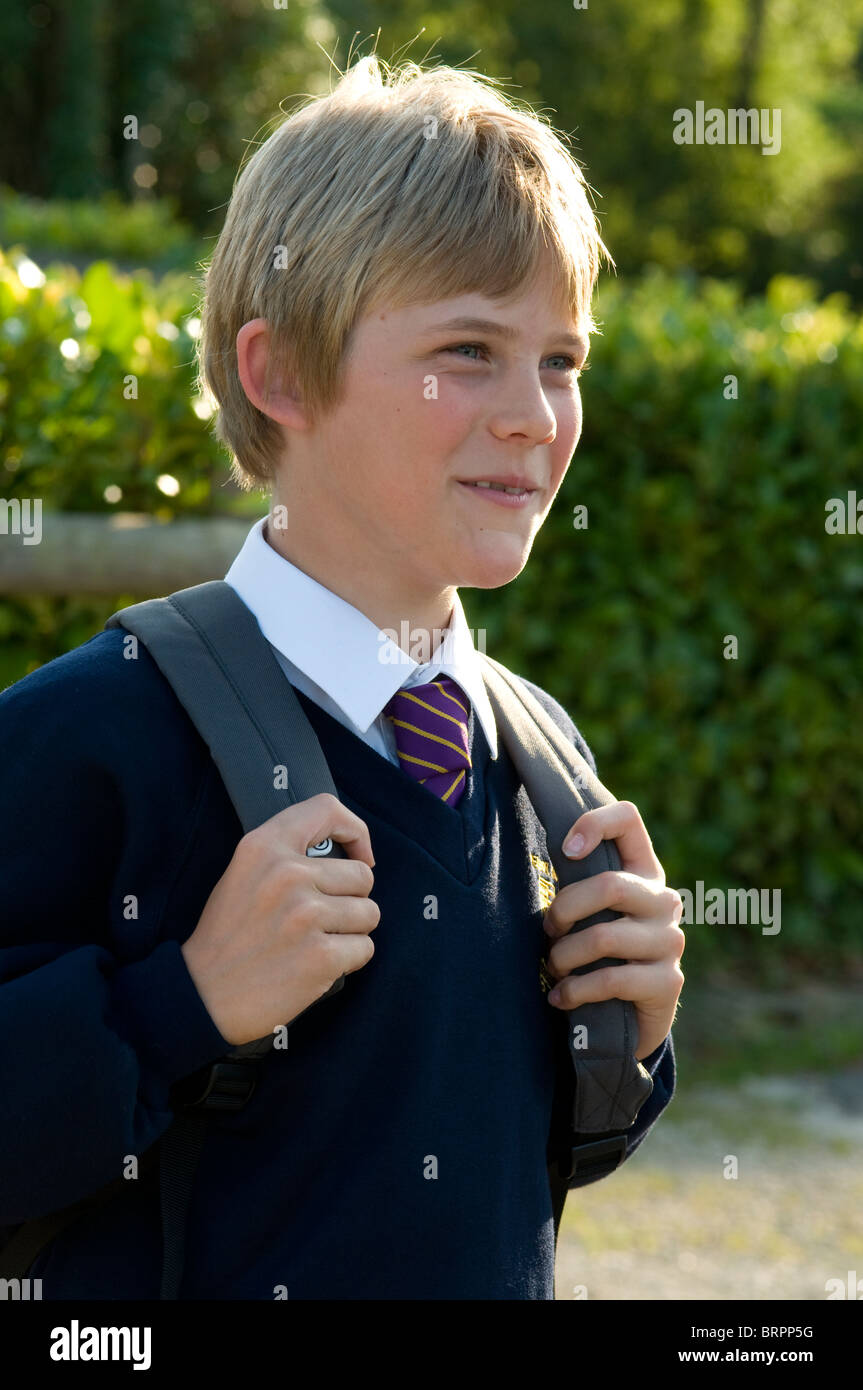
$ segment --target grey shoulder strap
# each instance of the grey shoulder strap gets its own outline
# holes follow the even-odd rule
[[[585,811],[616,800],[528,689],[501,664],[483,655],[483,673],[500,735],[547,836],[548,850],[561,887],[609,869],[619,869],[621,861],[615,842],[604,841],[581,862],[562,855],[562,841],[573,822]],[[576,1077],[573,1128],[576,1133],[605,1133],[629,1128],[653,1088],[653,1079],[634,1055],[639,1041],[634,1005],[629,1001],[608,1000],[584,1005],[569,1014],[569,1046]],[[575,931],[620,915],[609,908],[574,924]],[[620,960],[604,958],[574,972],[581,975],[606,965],[620,965]],[[585,1027],[587,1046],[575,1046],[585,1035],[574,1031],[575,1024]]]
[[[105,628],[121,627],[143,642],[209,749],[246,834],[282,810],[322,792],[337,792],[318,739],[254,616],[230,585],[222,581],[211,581],[121,609],[107,620]],[[231,1050],[230,1056],[254,1055],[272,1048],[272,1037]],[[314,851],[332,857],[346,857],[341,845],[329,839]],[[345,980],[343,976],[321,999],[340,991]]]
[[[213,581],[126,607],[109,618],[104,627],[122,627],[142,640],[210,749],[246,834],[285,808],[326,790],[336,795],[335,786],[316,736],[251,611],[225,581]]]

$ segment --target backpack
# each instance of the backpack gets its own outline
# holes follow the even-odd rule
[[[219,579],[126,607],[110,617],[104,628],[120,627],[144,643],[210,750],[246,834],[285,808],[325,791],[338,795],[318,739],[256,619],[229,584]],[[639,1039],[633,1003],[615,999],[582,1005],[578,1010],[579,1046],[574,1045],[573,1013],[568,1014],[569,1051],[576,1079],[569,1138],[549,1162],[556,1239],[567,1190],[607,1176],[624,1160],[627,1132],[653,1088],[653,1079],[634,1055]],[[620,869],[620,856],[613,841],[603,841],[581,862],[565,858],[560,847],[571,824],[584,811],[615,800],[538,701],[504,666],[483,654],[483,674],[499,733],[547,836],[548,853],[562,887],[608,869]],[[176,1118],[141,1159],[139,1173],[158,1175],[163,1245],[160,1299],[177,1300],[183,1271],[186,1217],[197,1162],[206,1133],[208,1114],[240,1109],[249,1101],[274,1038],[269,1036],[241,1046],[177,1084],[170,1095]],[[67,1208],[20,1224],[0,1250],[0,1278],[23,1278],[39,1253],[64,1228],[127,1189],[121,1178]],[[329,839],[307,849],[308,854],[345,858],[343,846]],[[574,924],[574,931],[621,916],[608,908]],[[344,988],[344,976],[308,1008],[321,1007]],[[623,962],[605,957],[575,971],[576,975]],[[275,786],[277,767],[288,768],[287,787]]]

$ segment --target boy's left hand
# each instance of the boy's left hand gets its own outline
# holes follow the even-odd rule
[[[685,945],[685,935],[678,925],[684,908],[680,894],[666,886],[665,875],[635,804],[620,801],[585,812],[570,828],[565,843],[575,835],[582,835],[585,844],[567,857],[583,860],[603,839],[615,839],[620,854],[622,870],[605,872],[561,888],[544,915],[544,929],[555,943],[548,953],[549,971],[560,979],[558,1002],[549,997],[551,1004],[563,1010],[574,1010],[584,1003],[615,998],[635,1003],[640,1038],[635,1056],[639,1061],[654,1051],[670,1032],[684,979],[679,964]],[[606,908],[625,914],[619,919],[603,922],[566,936],[575,922]],[[582,976],[570,976],[569,971],[605,957],[621,957],[626,964],[603,967]]]

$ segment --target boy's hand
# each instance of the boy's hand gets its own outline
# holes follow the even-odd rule
[[[684,907],[679,893],[667,887],[664,873],[637,808],[632,802],[620,801],[585,812],[572,826],[564,842],[569,858],[582,859],[604,839],[615,839],[620,853],[622,870],[604,872],[561,889],[545,913],[544,928],[555,943],[548,954],[549,972],[563,978],[549,996],[551,1004],[567,1011],[589,1002],[615,998],[635,1003],[639,1030],[638,1061],[652,1053],[670,1032],[684,978],[679,966],[686,937],[678,925]],[[571,935],[565,935],[576,922],[606,907],[626,914],[619,919],[593,925]],[[621,957],[627,964],[607,966],[581,976],[568,976],[568,971],[605,957]],[[567,849],[572,836],[580,835],[585,843]]]
[[[283,810],[241,839],[227,869],[214,888],[195,929],[181,949],[192,979],[219,1032],[233,1047],[249,1043],[290,1022],[325,993],[341,975],[361,969],[375,953],[369,934],[380,921],[380,909],[368,896],[373,886],[373,858],[367,826],[334,796],[323,793]],[[306,848],[329,837],[345,846],[349,858],[307,857]]]

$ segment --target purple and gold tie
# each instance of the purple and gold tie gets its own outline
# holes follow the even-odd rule
[[[455,806],[465,791],[467,770],[471,765],[468,735],[469,700],[456,682],[447,676],[438,680],[401,690],[387,703],[383,712],[394,726],[398,756],[401,768],[450,806]]]

